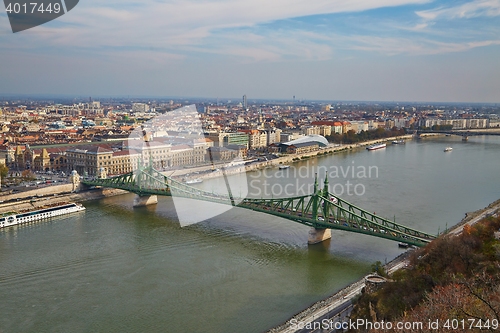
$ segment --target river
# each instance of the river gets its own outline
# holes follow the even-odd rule
[[[324,298],[366,274],[375,261],[388,261],[402,252],[394,241],[340,231],[332,231],[332,240],[315,246],[307,246],[308,227],[283,219],[236,208],[197,224],[180,227],[171,198],[160,198],[158,206],[132,209],[133,194],[85,203],[86,212],[30,225],[0,230],[0,332],[107,332],[261,332],[281,323],[314,302]],[[376,151],[357,150],[301,161],[284,170],[270,169],[247,174],[249,196],[278,196],[280,190],[299,193],[312,183],[317,170],[322,182],[326,170],[329,174],[330,188],[352,203],[402,224],[430,233],[436,233],[459,222],[466,212],[477,210],[500,198],[498,167],[500,163],[500,137],[471,137],[465,144],[456,137],[442,137],[409,142]],[[213,191],[221,186],[221,181],[213,179],[196,186]],[[453,152],[442,152],[446,146],[453,146]]]

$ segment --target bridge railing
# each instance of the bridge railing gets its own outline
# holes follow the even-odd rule
[[[422,245],[429,242],[435,238],[435,236],[401,225],[379,216],[372,214],[337,197],[332,201],[332,195],[328,198],[321,196],[322,215],[317,218],[321,221],[326,221],[347,227],[356,232],[375,234],[384,238],[388,238],[418,245]]]
[[[255,210],[290,219],[309,226],[317,228],[325,228],[345,230],[408,243],[420,246],[424,245],[435,238],[433,235],[427,234],[414,229],[403,226],[382,217],[372,214],[337,197],[331,196],[325,197],[319,194],[287,198],[259,199],[245,199],[239,206]],[[315,199],[318,206],[314,209]]]
[[[399,224],[394,221],[389,220],[360,208],[340,198],[324,189],[313,194],[286,198],[269,198],[265,199],[241,198],[234,198],[198,189],[166,176],[150,167],[138,170],[138,171],[111,178],[94,180],[83,180],[84,184],[99,186],[118,188],[130,191],[141,195],[152,194],[183,197],[223,204],[234,205],[236,201],[240,207],[256,210],[289,219],[307,225],[318,228],[328,228],[346,230],[405,242],[416,245],[423,245],[436,237]]]
[[[329,194],[329,199],[323,196],[321,197],[323,201],[330,209],[332,214],[340,219],[342,219],[355,222],[371,224],[397,232],[401,232],[415,237],[432,239],[436,237],[434,236],[409,227],[402,225],[373,213],[371,213],[332,194]]]

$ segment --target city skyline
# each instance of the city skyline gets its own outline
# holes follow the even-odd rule
[[[497,61],[500,47],[500,0],[464,1],[391,0],[377,1],[273,1],[185,1],[181,2],[133,1],[108,1],[104,4],[89,0],[79,4],[73,11],[45,25],[15,34],[11,33],[5,10],[0,13],[0,59],[1,95],[24,95],[37,94],[93,96],[197,96],[205,98],[249,96],[249,100],[257,99],[312,100],[450,102],[493,103],[500,102],[497,93],[500,82],[500,68]]]

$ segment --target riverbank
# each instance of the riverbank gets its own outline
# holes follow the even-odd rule
[[[405,136],[391,137],[352,144],[347,144],[343,145],[333,144],[315,151],[301,154],[294,154],[282,156],[271,160],[255,162],[247,165],[242,165],[225,167],[226,162],[218,164],[179,170],[172,172],[162,172],[167,176],[175,178],[179,180],[210,179],[221,177],[224,175],[233,175],[273,167],[277,167],[280,165],[290,165],[300,161],[347,151],[355,151],[377,143],[385,143],[397,140],[412,140],[414,135],[403,135]],[[421,138],[439,136],[444,134],[434,133],[421,134]],[[215,171],[209,172],[214,169]],[[224,166],[224,171],[222,170]]]
[[[82,202],[102,199],[108,197],[125,194],[130,192],[117,189],[95,189],[78,192],[66,191],[68,192],[62,192],[60,186],[53,186],[51,192],[38,197],[32,197],[31,195],[24,193],[13,194],[9,199],[11,201],[5,202],[0,204],[0,214],[11,211],[14,211],[30,209],[35,209],[47,205],[62,202]]]
[[[318,318],[320,318],[333,309],[340,306],[345,303],[350,302],[351,299],[361,294],[362,290],[365,286],[365,276],[359,280],[343,288],[327,298],[319,301],[304,310],[293,316],[284,323],[267,331],[267,333],[292,333],[297,331],[294,327],[299,323],[307,324],[312,322]],[[444,234],[451,235],[459,235],[462,231],[465,225],[472,225],[489,216],[494,216],[500,214],[500,199],[483,208],[472,212],[467,212],[461,221],[451,228]],[[404,268],[407,264],[407,260],[413,249],[410,249],[389,262],[384,267],[385,271],[390,275],[399,269]]]
[[[327,298],[319,301],[304,310],[293,316],[284,323],[267,331],[266,333],[293,333],[297,331],[295,328],[297,323],[306,324],[310,323],[319,318],[323,318],[324,315],[329,313],[333,309],[340,307],[346,303],[350,304],[352,299],[360,295],[365,285],[365,276],[358,280],[341,289]],[[384,267],[387,272],[391,274],[398,269],[404,267],[409,256],[414,249],[410,249],[386,264]],[[337,314],[332,314],[332,319]]]
[[[465,214],[465,216],[459,223],[449,230],[446,234],[456,235],[460,235],[465,225],[472,225],[476,223],[482,219],[486,217],[496,215],[500,213],[500,199],[481,209],[473,212],[469,212]]]

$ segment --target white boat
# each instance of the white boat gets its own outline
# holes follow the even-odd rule
[[[368,146],[366,149],[369,150],[375,150],[379,149],[386,148],[386,143],[379,143],[381,144],[376,144]]]
[[[203,181],[203,180],[199,178],[195,178],[197,179],[194,179],[186,181],[186,184],[195,184],[202,183]]]
[[[288,165],[279,165],[279,169],[287,169],[291,167]]]
[[[394,140],[393,139],[392,144],[405,144],[405,141],[401,139],[402,140]]]
[[[446,147],[444,150],[444,152],[448,152],[452,151],[453,148],[451,147]]]
[[[29,210],[17,212],[11,212],[5,213],[0,216],[0,228],[8,227],[25,223],[33,222],[58,216],[83,211],[86,209],[83,205],[76,203],[72,203],[64,202],[62,203],[58,203],[51,205],[40,207],[34,210]]]

